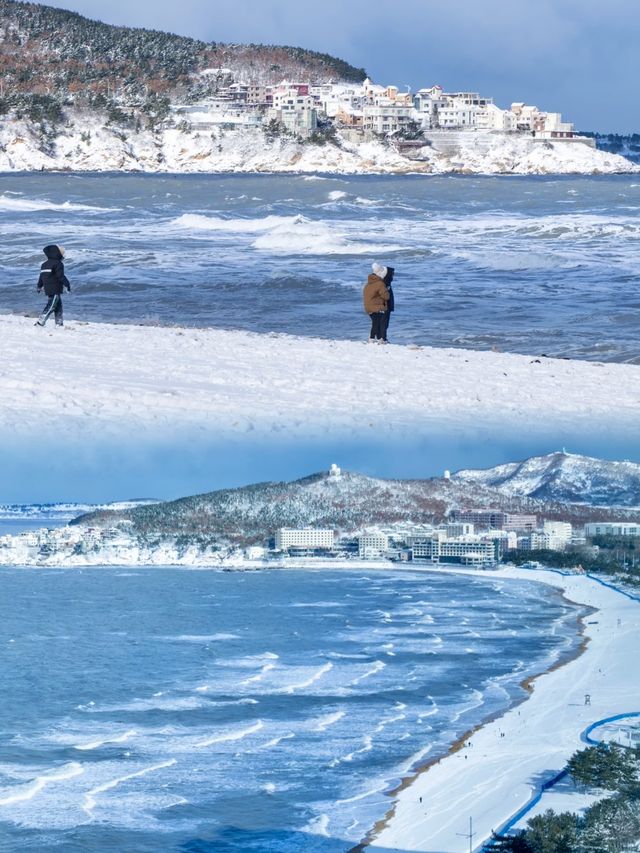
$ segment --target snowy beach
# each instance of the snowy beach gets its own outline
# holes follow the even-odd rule
[[[384,822],[377,827],[368,849],[460,853],[468,849],[469,818],[473,819],[473,848],[478,850],[494,830],[498,831],[539,792],[541,785],[561,771],[571,755],[586,744],[582,733],[594,722],[620,714],[639,712],[637,680],[630,676],[640,640],[640,603],[589,577],[509,568],[495,574],[501,577],[534,579],[559,588],[570,601],[595,609],[584,621],[584,651],[565,665],[554,669],[533,680],[531,697],[472,733],[460,747],[415,777],[397,793],[397,800]],[[583,800],[578,794],[573,805],[571,795],[563,798],[562,808],[579,810]],[[543,796],[542,809],[547,805]]]
[[[428,432],[437,427],[462,434],[470,428],[491,427],[499,431],[526,428],[533,434],[587,426],[596,433],[614,413],[619,434],[634,433],[640,401],[640,374],[636,366],[474,351],[360,343],[231,331],[88,324],[72,320],[63,328],[36,328],[31,318],[1,316],[0,327],[5,349],[12,356],[0,367],[0,390],[4,403],[0,417],[0,429],[7,436],[59,428],[69,439],[85,434],[89,424],[103,436],[175,435],[185,430],[212,431],[222,439],[247,435],[275,439],[313,439]],[[365,392],[373,377],[384,378],[372,410],[370,393]]]

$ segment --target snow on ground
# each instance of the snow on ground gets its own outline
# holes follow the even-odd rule
[[[522,137],[496,134],[488,150],[474,133],[463,134],[461,144],[449,153],[427,146],[420,150],[420,160],[404,157],[394,147],[377,141],[357,143],[342,141],[340,146],[307,144],[283,137],[268,140],[261,129],[246,128],[236,131],[218,129],[184,132],[175,128],[139,132],[105,125],[106,118],[76,115],[52,142],[42,140],[38,130],[19,120],[5,121],[0,128],[0,171],[66,170],[172,172],[283,172],[363,174],[372,173],[413,173],[440,174],[452,172],[488,174],[605,174],[640,171],[640,167],[618,155],[596,150],[583,143],[544,142]]]
[[[592,722],[618,714],[640,711],[637,679],[631,678],[640,642],[640,604],[585,576],[509,568],[489,575],[537,580],[562,589],[569,600],[598,610],[585,619],[586,650],[571,662],[537,678],[529,699],[475,732],[464,745],[421,774],[398,795],[394,814],[369,847],[374,852],[377,848],[444,853],[462,853],[470,848],[468,839],[462,836],[469,831],[469,818],[473,818],[473,845],[475,850],[538,792],[540,784],[560,772],[573,752],[585,747],[580,735]],[[574,803],[569,788],[541,800],[545,809],[562,801],[562,808],[579,810],[587,804],[579,793]],[[591,704],[584,704],[587,693]]]
[[[526,429],[528,434],[559,435],[563,429],[610,432],[614,423],[617,436],[635,434],[640,403],[640,371],[637,366],[550,359],[502,353],[373,344],[243,332],[67,322],[64,328],[34,326],[34,318],[0,315],[0,328],[5,356],[0,365],[0,433],[9,436],[47,435],[51,428],[68,443],[74,439],[144,439],[158,436],[169,440],[189,429],[221,439],[238,438],[312,441],[325,438],[382,441],[388,436],[418,437],[444,431],[452,435],[479,435],[482,430],[494,439]],[[363,337],[368,334],[368,319],[362,314]],[[67,313],[73,313],[73,294],[67,298]]]

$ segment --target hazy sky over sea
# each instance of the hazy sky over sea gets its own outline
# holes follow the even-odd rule
[[[418,88],[438,83],[448,90],[479,90],[503,108],[520,99],[550,111],[561,111],[582,130],[640,131],[640,108],[635,88],[640,72],[640,52],[637,47],[640,30],[640,3],[633,0],[407,0],[400,6],[373,0],[328,0],[315,4],[289,0],[180,0],[65,0],[53,4],[110,23],[161,29],[212,41],[290,44],[333,54],[367,70],[374,81]]]

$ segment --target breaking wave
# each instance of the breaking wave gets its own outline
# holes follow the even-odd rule
[[[108,212],[118,212],[121,208],[114,208],[86,205],[69,202],[57,203],[45,200],[33,199],[25,199],[8,195],[2,195],[0,198],[0,210],[6,210],[12,212],[36,212],[49,210],[53,211],[76,212],[93,212],[97,213]]]

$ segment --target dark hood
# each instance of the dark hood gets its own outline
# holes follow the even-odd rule
[[[63,255],[57,244],[51,244],[44,247],[43,251],[46,256],[50,260],[62,260]]]

